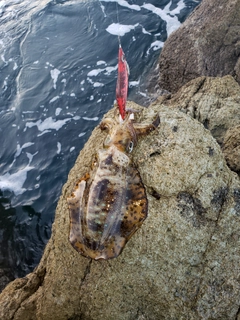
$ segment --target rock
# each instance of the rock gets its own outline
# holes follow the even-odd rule
[[[133,153],[134,160],[137,164],[148,193],[149,207],[149,214],[143,225],[130,240],[118,258],[106,261],[93,261],[83,257],[74,250],[68,242],[69,220],[66,198],[70,193],[77,179],[88,170],[94,153],[101,147],[105,134],[97,127],[83,149],[70,173],[59,200],[51,237],[38,267],[23,279],[17,279],[8,285],[0,296],[0,320],[95,319],[209,319],[237,319],[240,303],[239,267],[240,253],[240,178],[228,168],[219,145],[208,130],[200,123],[188,115],[176,109],[156,103],[149,108],[143,110],[139,120],[149,122],[155,117],[156,112],[160,112],[161,122],[159,129],[141,140]],[[127,107],[141,108],[130,102]]]
[[[240,125],[235,126],[235,127],[228,129],[225,136],[223,146],[223,153],[228,164],[231,169],[236,172],[240,174]]]
[[[240,84],[240,0],[219,0],[217,3],[213,0],[203,0],[200,4],[186,20],[179,29],[172,33],[165,43],[161,53],[159,62],[160,68],[160,77],[159,84],[161,88],[174,93],[183,85],[191,80],[200,76],[222,76],[231,74]]]
[[[222,78],[200,77],[193,80],[183,86],[177,93],[164,96],[160,98],[158,103],[163,103],[170,107],[177,108],[199,121],[208,129],[221,146],[223,143],[226,132],[231,128],[240,124],[240,110],[239,106],[240,100],[240,85],[230,76],[226,76]]]
[[[7,268],[1,268],[0,271],[0,292],[5,288],[8,283],[14,279],[14,278],[11,273],[9,269]]]

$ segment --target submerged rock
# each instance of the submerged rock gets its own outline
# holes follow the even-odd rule
[[[212,76],[214,77],[228,75],[232,75],[240,83],[240,4],[240,0],[218,0],[217,3],[213,0],[203,0],[200,4],[180,27],[179,29],[172,33],[165,43],[161,53],[159,62],[160,70],[160,78],[159,83],[160,87],[173,93],[189,81],[200,76]]]
[[[39,265],[33,272],[22,279],[18,279],[9,284],[0,296],[0,318],[4,320],[97,319],[220,319],[237,319],[240,303],[239,269],[240,253],[240,178],[228,168],[220,147],[209,131],[201,123],[176,108],[170,108],[158,101],[139,115],[140,121],[151,122],[157,111],[160,115],[161,121],[158,130],[141,139],[133,154],[147,192],[149,204],[149,214],[142,226],[129,241],[118,258],[106,261],[93,261],[78,254],[71,246],[68,240],[69,224],[69,214],[66,199],[77,179],[87,171],[92,161],[93,154],[101,147],[105,134],[97,127],[83,149],[70,173],[59,200],[52,230],[52,235]],[[142,109],[138,106],[129,102],[128,107]],[[199,98],[200,105],[204,97]]]

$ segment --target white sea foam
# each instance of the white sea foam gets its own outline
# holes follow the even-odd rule
[[[150,47],[147,51],[147,53],[148,55],[151,49],[154,51],[158,50],[162,48],[164,44],[164,42],[158,40],[154,41],[153,43],[151,43]]]
[[[71,121],[71,118],[67,118],[62,120],[56,120],[51,117],[49,117],[44,120],[39,120],[35,122],[27,122],[25,126],[27,127],[25,128],[31,128],[35,126],[37,126],[39,131],[43,132],[46,130],[55,130],[57,131],[63,127],[67,122]]]
[[[106,66],[106,62],[102,60],[98,61],[97,61],[96,65],[100,65],[105,64]]]
[[[5,59],[4,55],[2,53],[1,57],[2,61],[7,65],[8,65],[8,63]]]
[[[104,7],[101,3],[100,1],[100,6],[104,16],[106,19],[107,16],[105,12],[105,8]]]
[[[51,67],[54,68],[54,67],[50,62],[46,62],[46,65]]]
[[[61,143],[59,142],[57,142],[57,154],[60,154],[61,150]]]
[[[17,63],[15,61],[14,63],[13,70],[16,70],[18,67]]]
[[[26,152],[26,154],[29,160],[29,165],[32,161],[33,157],[37,154],[38,154],[38,150],[37,152],[33,154]]]
[[[151,35],[150,31],[149,33],[142,25],[142,30],[143,34],[146,34]]]
[[[140,82],[140,80],[136,81],[130,81],[129,83],[129,87],[131,87],[138,86]]]
[[[36,112],[32,110],[28,110],[26,111],[22,111],[22,114],[32,114]]]
[[[106,30],[108,32],[113,35],[123,36],[127,33],[136,28],[136,27],[140,25],[138,23],[134,25],[125,25],[118,23],[113,23],[107,27]]]
[[[57,69],[56,68],[52,70],[50,70],[50,73],[53,80],[53,85],[54,89],[56,89],[56,85],[58,77],[61,72]]]
[[[6,77],[3,83],[2,92],[5,92],[7,89],[8,88],[7,83],[8,77]]]
[[[184,9],[186,5],[185,6],[184,0],[180,0],[177,4],[177,7],[175,9],[171,10],[170,11],[170,7],[172,3],[172,1],[171,1],[164,7],[164,11],[168,14],[175,15],[180,13],[182,9]]]
[[[9,190],[13,192],[16,196],[21,194],[25,192],[27,188],[23,188],[23,186],[27,178],[27,173],[35,167],[29,165],[31,164],[33,157],[38,153],[33,154],[29,153],[26,153],[27,157],[28,157],[29,161],[28,165],[27,165],[16,172],[11,174],[8,172],[1,176],[0,177],[0,189],[4,191],[5,190]]]
[[[63,108],[56,108],[55,113],[56,117],[57,116],[61,113],[62,109]]]
[[[87,133],[85,132],[81,133],[77,136],[80,137],[81,137],[85,135]]]
[[[71,147],[69,151],[71,152],[75,150],[75,147]]]
[[[99,87],[105,86],[104,85],[104,84],[99,82],[95,82],[93,85],[93,87],[96,87],[94,88]]]
[[[90,77],[87,77],[87,81],[91,84],[95,84],[94,83]]]
[[[168,4],[166,7],[167,9],[165,12],[165,8],[163,9],[158,8],[155,6],[149,3],[145,4],[143,4],[142,7],[152,12],[157,15],[163,20],[166,22],[167,26],[167,34],[168,36],[180,26],[181,24],[178,19],[177,17],[173,17],[168,14],[174,14],[172,13],[176,10],[170,11],[169,10]]]
[[[59,96],[56,96],[50,100],[49,103],[52,103],[60,98]]]
[[[115,67],[109,67],[111,66],[104,68],[102,68],[94,69],[89,72],[88,72],[87,76],[91,77],[96,76],[97,76],[101,73],[103,72],[105,76],[106,75],[110,75],[112,72],[117,70],[118,66],[117,64]]]
[[[99,118],[97,117],[90,118],[88,117],[81,117],[85,120],[92,121],[98,121]]]
[[[23,189],[23,185],[26,180],[27,176],[27,172],[35,168],[28,165],[24,168],[23,168],[15,173],[12,174],[8,173],[7,173],[2,176],[0,176],[0,189],[3,190],[8,190],[13,191],[15,195],[18,195],[23,193],[27,190],[24,188]]]
[[[21,147],[20,144],[17,144],[17,150],[14,156],[14,158],[16,158],[21,154],[22,150],[30,146],[34,145],[34,143],[30,142],[26,142],[28,143],[24,143]]]
[[[94,76],[96,76],[104,70],[105,69],[95,69],[91,71],[90,71],[87,75],[91,77]]]
[[[101,2],[116,2],[121,6],[126,7],[133,10],[140,11],[141,9],[142,8],[138,5],[132,5],[127,2],[128,1],[122,0],[101,0]]]
[[[50,130],[46,130],[37,135],[37,137],[39,137],[47,133],[50,133],[52,131]]]

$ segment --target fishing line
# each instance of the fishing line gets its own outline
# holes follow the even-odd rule
[[[120,47],[121,47],[121,41],[119,33],[120,28],[119,15],[118,5],[117,1],[115,2],[116,8],[116,14],[118,29],[118,35],[117,33],[118,38],[118,42]],[[102,0],[98,0],[98,2],[99,4],[103,14],[106,19],[106,17],[109,18],[112,22],[112,24],[116,24],[117,23],[113,20],[109,14],[108,16],[105,10],[105,8],[101,1]]]
[[[117,21],[118,25],[118,32],[120,29],[119,15],[118,6],[117,2],[115,2],[116,6]],[[121,42],[119,32],[118,33],[118,39],[119,45],[121,48]]]
[[[117,1],[115,2],[116,6],[116,13],[118,30],[117,34],[118,36],[119,49],[118,52],[118,71],[116,89],[116,98],[117,104],[119,111],[119,122],[122,123],[125,118],[126,114],[126,109],[128,90],[129,83],[128,80],[129,73],[129,69],[125,56],[124,52],[121,45],[120,32],[119,14],[118,5]],[[106,16],[105,9],[101,2],[101,0],[98,0],[102,10],[105,16]]]

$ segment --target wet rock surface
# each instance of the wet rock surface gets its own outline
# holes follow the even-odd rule
[[[70,193],[77,179],[87,172],[97,148],[101,148],[105,133],[96,128],[78,158],[63,189],[57,208],[51,237],[40,263],[34,272],[21,279],[17,279],[8,285],[0,296],[0,319],[47,319],[209,319],[236,319],[239,311],[240,301],[239,269],[240,251],[240,182],[237,174],[231,171],[227,165],[219,145],[208,130],[195,119],[174,107],[167,106],[158,101],[139,115],[139,121],[151,122],[159,112],[161,120],[158,130],[141,139],[133,153],[133,158],[139,170],[148,195],[149,211],[147,219],[126,245],[121,255],[116,259],[105,261],[93,261],[82,256],[73,249],[68,241],[69,219],[66,198]],[[130,102],[128,107],[141,108]]]

